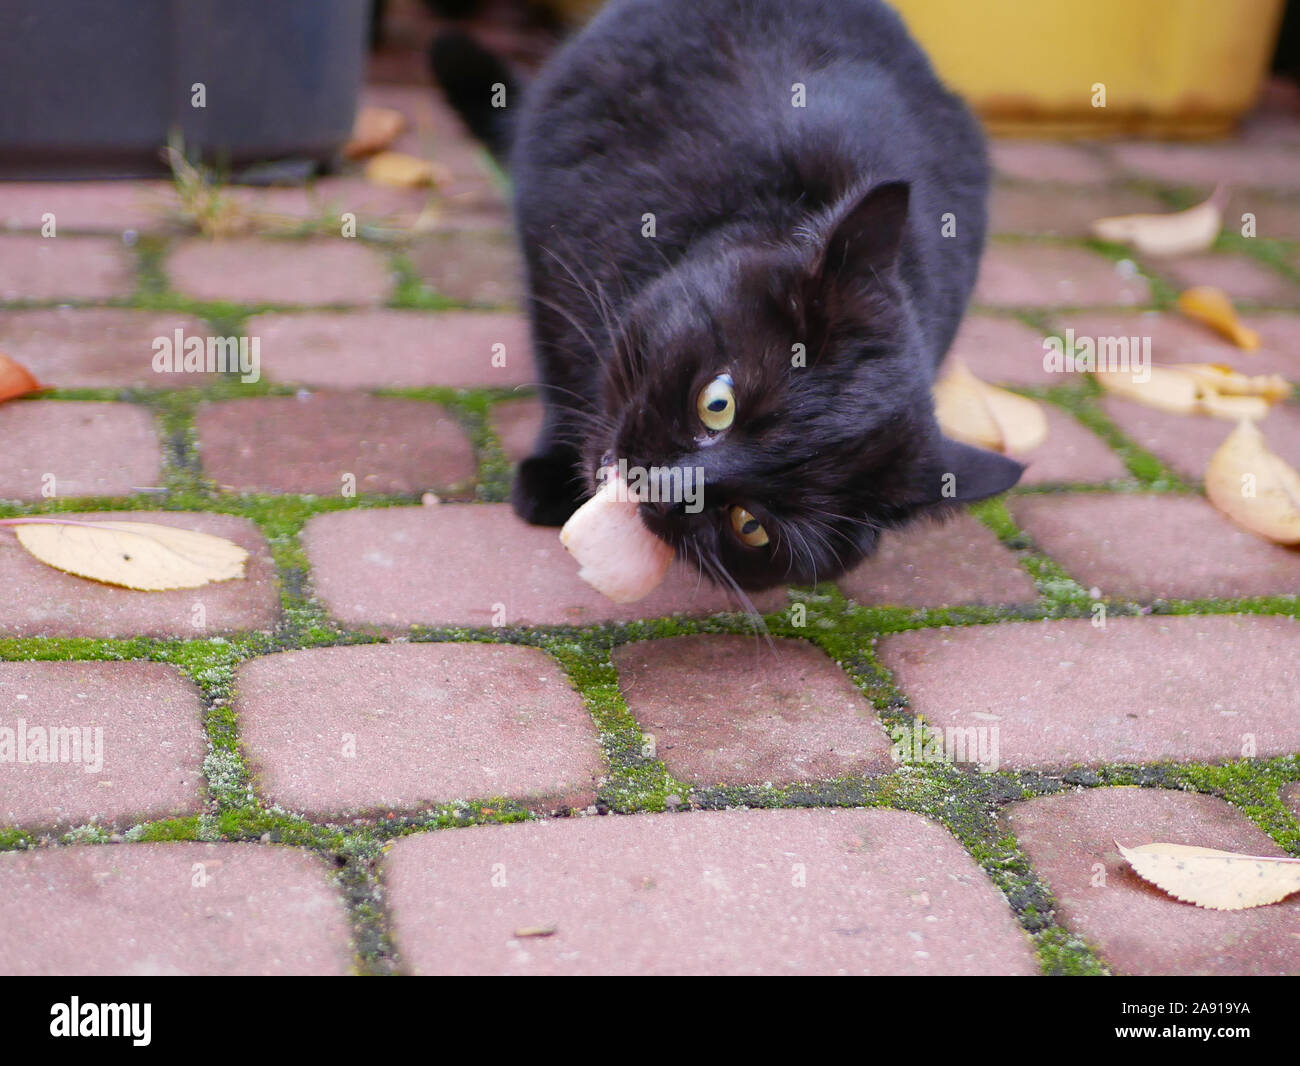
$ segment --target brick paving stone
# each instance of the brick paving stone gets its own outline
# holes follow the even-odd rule
[[[1247,255],[1207,254],[1150,262],[1151,268],[1172,280],[1177,288],[1183,289],[1195,286],[1212,286],[1222,289],[1238,304],[1273,306],[1300,303],[1300,288],[1269,267]]]
[[[581,700],[552,659],[538,649],[504,645],[447,643],[355,646],[280,653],[255,660],[241,668],[236,681],[242,740],[261,791],[271,802],[316,816],[384,809],[417,809],[439,801],[506,796],[540,808],[583,807],[594,801],[596,781],[603,769],[596,730]]]
[[[1098,184],[1109,180],[1113,174],[1113,168],[1105,158],[1097,153],[1075,145],[1049,142],[1007,139],[990,141],[990,156],[994,169],[1000,174],[1011,179],[1078,184]]]
[[[1254,214],[1255,239],[1300,241],[1300,202],[1293,198],[1281,198],[1258,190],[1236,189],[1230,192],[1228,201],[1224,209],[1224,229],[1228,232],[1241,233],[1244,224],[1242,216],[1246,213]]]
[[[1012,185],[996,184],[991,192],[989,229],[990,233],[1069,237],[1089,237],[1091,232],[1091,223],[1102,217],[1143,212],[1162,212],[1166,209],[1162,202],[1150,195],[1122,189],[1093,190],[1077,189],[1064,196],[1059,188],[1037,185]]]
[[[764,810],[578,818],[412,835],[396,843],[382,866],[401,969],[413,973],[536,974],[759,974],[845,973],[934,974],[1037,974],[1038,966],[1008,907],[966,852],[939,826],[913,813],[881,810]],[[517,936],[529,928],[555,928],[550,936]]]
[[[1180,415],[1158,410],[1116,397],[1104,397],[1102,403],[1105,411],[1127,435],[1142,447],[1152,452],[1183,477],[1193,482],[1200,482],[1214,453],[1234,428],[1234,422],[1205,416]],[[1292,404],[1277,405],[1259,424],[1270,448],[1293,465],[1300,468],[1300,408]]]
[[[41,231],[45,213],[54,213],[57,232],[95,231],[121,233],[128,230],[146,230],[159,228],[178,205],[174,185],[163,181],[50,182],[7,182],[0,186],[0,227],[17,230]]]
[[[413,267],[429,288],[440,295],[460,303],[490,307],[517,306],[522,303],[523,269],[513,237],[508,232],[474,231],[453,231],[424,238],[413,245],[409,253]]]
[[[1170,312],[1095,311],[1058,314],[1052,317],[1062,336],[1071,329],[1077,339],[1126,338],[1131,350],[1140,345],[1145,350],[1149,342],[1150,359],[1155,363],[1214,362],[1228,364],[1248,374],[1280,374],[1292,380],[1300,380],[1300,369],[1294,354],[1294,339],[1300,332],[1300,317],[1283,312],[1256,312],[1243,315],[1243,321],[1260,332],[1261,347],[1254,351],[1244,351],[1226,341],[1209,329],[1179,314]]]
[[[1000,544],[995,534],[970,514],[960,513],[943,524],[919,522],[898,531],[885,532],[876,554],[835,582],[847,597],[867,605],[898,605],[914,607],[936,607],[969,604],[1002,604],[1032,602],[1038,597],[1034,584],[1019,565],[1014,554]]]
[[[864,697],[834,662],[813,645],[798,640],[776,640],[772,648],[749,637],[726,635],[695,635],[631,643],[615,649],[613,656],[624,697],[642,732],[654,736],[656,753],[675,777],[705,785],[784,784],[892,770],[890,741]]]
[[[1300,688],[1300,624],[1287,616],[1217,616],[1110,618],[1102,629],[1085,619],[908,631],[882,638],[880,654],[916,714],[941,730],[996,729],[999,764],[1010,769],[1121,762],[1233,760],[1255,752],[1263,758],[1300,750],[1300,721],[1294,713],[1295,694]]]
[[[134,285],[133,270],[129,251],[118,238],[66,237],[46,238],[33,234],[0,236],[0,301],[105,300],[130,296]]]
[[[432,314],[412,311],[383,310],[343,313],[266,314],[249,319],[248,334],[260,338],[263,372],[268,379],[325,388],[406,388],[432,386],[467,388],[492,387],[509,388],[535,381],[527,321],[521,316],[507,313],[446,311]],[[494,345],[504,345],[503,365],[494,365]]]
[[[231,539],[249,551],[244,579],[210,584],[196,589],[139,591],[100,584],[69,575],[37,561],[9,535],[0,533],[0,587],[19,592],[0,601],[0,637],[93,637],[97,638],[170,637],[193,639],[238,631],[271,629],[279,616],[279,600],[274,568],[265,540],[252,522],[235,516],[209,513],[157,512],[102,512],[70,516],[105,521],[133,521],[181,526]]]
[[[1134,599],[1242,597],[1300,593],[1300,552],[1273,544],[1237,528],[1200,497],[1160,495],[1055,495],[1014,498],[1009,505],[1012,515],[1042,549],[1085,587],[1099,587],[1104,595]]]
[[[198,299],[248,304],[353,305],[377,304],[386,299],[392,288],[392,279],[381,252],[342,237],[335,239],[297,240],[264,240],[245,238],[211,241],[195,238],[179,244],[168,257],[164,267],[173,290]]]
[[[143,407],[116,403],[42,400],[31,400],[0,405],[0,441],[5,442],[0,464],[0,498],[40,500],[49,487],[60,498],[83,496],[122,496],[131,494],[135,489],[160,485],[162,461],[161,450],[150,412]]]
[[[0,351],[26,366],[40,382],[62,388],[143,387],[153,388],[192,387],[208,382],[208,375],[159,373],[153,369],[155,337],[172,338],[176,329],[181,329],[187,337],[209,335],[210,329],[191,316],[175,313],[99,308],[63,308],[7,312],[0,319]]]
[[[440,406],[416,400],[376,397],[352,393],[305,393],[291,397],[255,397],[201,406],[196,416],[199,450],[205,473],[226,491],[337,494],[347,485],[357,494],[410,493],[464,484],[474,476],[476,466],[472,446],[458,422]]]
[[[1108,146],[1107,153],[1119,168],[1136,175],[1172,184],[1203,186],[1208,190],[1221,181],[1233,186],[1290,189],[1300,188],[1300,167],[1296,152],[1281,146],[1231,144],[1201,145],[1131,142]]]
[[[158,843],[97,846],[75,846],[0,854],[0,972],[30,976],[69,975],[343,975],[351,972],[353,960],[347,915],[322,859],[301,849],[251,844]]]
[[[1052,483],[1086,483],[1125,479],[1129,477],[1127,469],[1117,455],[1095,434],[1070,414],[1051,404],[1042,404],[1048,423],[1048,435],[1044,443],[1032,452],[1016,457],[1028,465],[1019,483],[1025,486]]]
[[[416,625],[492,626],[581,624],[666,616],[675,613],[704,614],[737,609],[727,594],[699,580],[695,569],[678,562],[662,586],[643,600],[622,606],[606,599],[577,577],[578,566],[559,544],[559,529],[531,526],[518,519],[506,504],[442,504],[432,507],[356,510],[315,517],[308,522],[302,538],[312,564],[315,592],[333,616],[346,623],[398,629]],[[775,611],[788,601],[779,588],[750,596],[760,611]]]
[[[207,748],[200,694],[172,665],[148,662],[0,662],[0,738],[7,729],[14,749],[0,759],[0,825],[69,826],[95,821],[112,823],[161,818],[199,812],[202,801],[202,764]],[[19,732],[25,735],[23,761],[19,761],[16,745]],[[76,731],[59,735],[54,730]]]
[[[539,399],[527,398],[494,405],[489,416],[490,425],[500,440],[506,456],[513,462],[520,462],[531,454],[543,422],[543,404]]]
[[[984,315],[968,315],[962,323],[947,356],[947,361],[961,360],[977,376],[992,383],[1032,386],[1060,384],[1058,376],[1048,372],[1043,366],[1044,346],[1041,332],[1013,318]]]
[[[1017,244],[992,244],[984,254],[974,297],[974,303],[992,306],[1025,307],[1131,305],[1146,303],[1150,299],[1149,286],[1144,277],[1125,275],[1117,264],[1096,253],[1075,246]]]
[[[1007,826],[1016,834],[1034,869],[1055,896],[1058,920],[1095,947],[1103,960],[1120,973],[1132,975],[1283,975],[1300,971],[1300,939],[1295,932],[1300,915],[1300,896],[1269,906],[1235,912],[1201,909],[1172,897],[1139,878],[1118,853],[1115,840],[1129,847],[1156,842],[1171,842],[1253,854],[1284,855],[1279,846],[1225,801],[1211,796],[1163,790],[1123,787],[1094,789],[1014,803],[1004,815]]]

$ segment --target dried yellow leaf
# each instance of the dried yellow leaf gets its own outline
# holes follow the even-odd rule
[[[1048,429],[1045,413],[1037,402],[981,381],[959,361],[953,361],[948,374],[933,388],[937,420],[948,436],[965,443],[1009,454],[1025,454],[1040,446],[1046,438]]]
[[[1280,375],[1246,375],[1225,364],[1217,363],[1192,363],[1188,364],[1174,364],[1169,368],[1190,374],[1204,389],[1211,390],[1225,396],[1242,396],[1259,397],[1271,404],[1285,400],[1290,395],[1292,388],[1291,383]]]
[[[408,188],[428,186],[445,180],[445,171],[434,163],[407,154],[385,151],[373,156],[365,168],[366,179],[376,184]]]
[[[149,523],[42,519],[37,522],[9,521],[21,545],[44,563],[74,575],[127,588],[152,591],[196,587],[212,582],[243,578],[247,550],[225,539],[193,530]]]
[[[1283,544],[1300,544],[1300,475],[1280,457],[1270,451],[1259,428],[1251,421],[1241,421],[1211,458],[1205,477],[1205,490],[1210,501],[1237,525],[1267,539]]]
[[[1221,229],[1223,191],[1219,188],[1208,200],[1184,211],[1162,214],[1135,214],[1102,218],[1092,223],[1091,233],[1100,239],[1129,245],[1137,251],[1152,255],[1176,255],[1205,250],[1213,244]]]
[[[1300,859],[1246,855],[1207,848],[1168,843],[1153,843],[1129,849],[1115,842],[1121,854],[1139,876],[1177,898],[1203,908],[1230,911],[1275,903],[1300,890]]]
[[[1142,380],[1137,380],[1131,371],[1097,370],[1094,377],[1108,391],[1148,406],[1178,414],[1198,413],[1201,391],[1194,376],[1168,367],[1150,366],[1148,375]]]
[[[1241,323],[1229,298],[1222,290],[1209,286],[1198,286],[1186,290],[1178,297],[1177,306],[1184,314],[1212,328],[1242,349],[1253,350],[1259,348],[1260,340],[1257,332]]]
[[[405,127],[407,121],[401,112],[393,109],[367,106],[358,110],[350,140],[343,147],[344,156],[353,159],[363,158],[383,150],[399,136]]]

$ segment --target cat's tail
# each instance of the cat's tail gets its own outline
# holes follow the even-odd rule
[[[465,32],[453,29],[442,32],[432,41],[429,51],[430,69],[450,105],[460,116],[475,137],[481,141],[498,161],[504,162],[509,153],[511,138],[511,124],[508,117],[517,110],[520,97],[521,83],[509,66],[499,57],[482,46]]]

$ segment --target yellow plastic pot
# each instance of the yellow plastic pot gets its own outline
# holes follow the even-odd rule
[[[1225,134],[1256,98],[1274,47],[1284,0],[892,0],[948,85],[968,100],[993,132],[1006,135],[1081,136],[1116,134],[1195,138]],[[1098,85],[1104,87],[1104,106],[1096,106]]]

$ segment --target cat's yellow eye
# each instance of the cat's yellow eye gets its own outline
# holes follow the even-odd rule
[[[761,523],[750,512],[739,506],[733,506],[730,510],[730,517],[732,526],[738,536],[743,543],[752,547],[760,547],[768,544],[769,538]]]
[[[705,387],[701,391],[697,400],[697,412],[704,426],[711,431],[720,432],[732,426],[735,415],[735,399],[733,389],[733,380],[729,374],[721,374]]]

